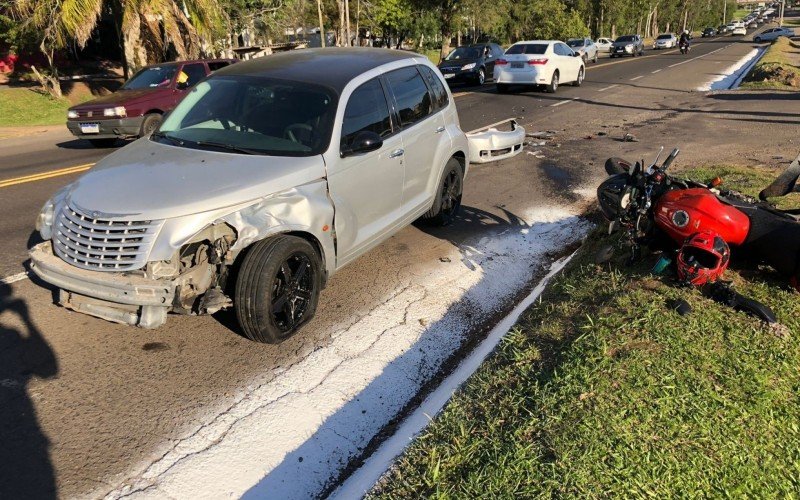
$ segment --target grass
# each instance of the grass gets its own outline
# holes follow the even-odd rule
[[[0,90],[0,107],[3,111],[0,115],[0,127],[46,125],[64,124],[66,120],[66,113],[70,105],[67,100],[57,100],[29,88],[8,88]]]
[[[416,51],[427,57],[434,65],[438,65],[440,61],[440,50],[436,49],[423,49]]]
[[[709,300],[696,290],[677,287],[670,277],[649,274],[656,257],[648,256],[638,266],[626,267],[620,250],[609,265],[594,265],[594,254],[612,239],[599,227],[560,277],[548,288],[544,299],[528,310],[498,348],[399,459],[370,495],[374,498],[446,498],[657,497],[797,497],[800,485],[800,338],[779,338],[759,321]],[[770,274],[743,269],[726,273],[741,293],[768,304],[791,332],[800,332],[800,302],[783,280]],[[728,168],[726,185],[753,194],[775,176],[746,169]],[[682,318],[668,306],[675,299],[687,299],[694,311]],[[698,180],[719,173],[720,168],[691,171]]]
[[[792,90],[800,88],[800,49],[800,43],[796,43],[785,37],[781,37],[771,45],[745,78],[741,86],[745,88],[764,88]]]

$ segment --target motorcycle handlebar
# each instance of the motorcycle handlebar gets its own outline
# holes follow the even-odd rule
[[[662,171],[667,169],[675,159],[678,155],[680,153],[680,149],[678,148],[674,148],[670,154],[665,160],[661,167]]]

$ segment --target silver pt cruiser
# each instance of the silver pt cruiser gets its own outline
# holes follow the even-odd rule
[[[44,205],[36,224],[45,242],[31,249],[32,271],[59,289],[59,303],[70,309],[120,323],[155,329],[166,321],[166,313],[203,314],[233,306],[243,333],[252,340],[277,343],[291,335],[314,315],[320,291],[332,274],[420,217],[441,225],[451,222],[459,210],[468,156],[467,138],[460,128],[454,101],[438,70],[424,57],[396,50],[327,48],[278,54],[224,68],[197,85],[164,121],[157,131],[108,156],[81,178],[59,191]]]

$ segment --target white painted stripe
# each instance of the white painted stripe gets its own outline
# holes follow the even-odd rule
[[[518,118],[516,117],[512,117],[484,126],[478,128],[465,133],[470,134],[490,128],[501,124],[506,123],[512,120],[516,120]]]
[[[643,78],[643,75],[641,75],[630,79],[630,81],[633,81]]]
[[[653,71],[650,73],[655,74],[659,72],[663,70],[662,69],[658,69],[658,70]]]
[[[574,101],[578,99],[578,97],[574,97],[574,98],[566,100],[560,101],[551,105],[550,106],[550,107],[554,107],[569,103]]]
[[[424,429],[435,415],[439,413],[459,387],[475,372],[513,326],[524,311],[541,295],[550,279],[560,271],[573,258],[573,254],[552,264],[549,272],[522,302],[517,305],[508,316],[495,326],[485,340],[480,343],[459,365],[403,422],[397,429],[365,462],[362,466],[346,479],[344,483],[331,494],[330,499],[351,499],[363,497],[416,435]]]
[[[0,279],[0,284],[9,284],[23,280],[29,278],[28,271],[24,272],[13,275]]]
[[[730,44],[724,47],[720,48],[719,48],[706,54],[701,55],[688,60],[684,61],[668,66],[670,68],[674,67],[694,61],[715,53],[720,51],[731,46],[733,44]]]
[[[618,84],[614,84],[609,86],[598,90],[598,92],[602,92],[608,90],[612,88],[620,86]]]

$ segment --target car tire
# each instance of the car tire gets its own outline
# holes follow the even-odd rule
[[[477,75],[474,83],[479,86],[482,86],[485,82],[485,70],[484,68],[480,68]]]
[[[599,58],[598,52],[595,52],[593,59],[593,63],[596,64],[598,61],[598,56]]]
[[[559,85],[559,73],[557,69],[553,74],[550,84],[545,86],[545,91],[548,93],[556,93]]]
[[[255,243],[246,254],[239,270],[235,286],[234,306],[238,322],[244,335],[250,340],[263,343],[277,344],[293,335],[304,324],[314,316],[322,284],[322,266],[319,254],[310,242],[299,237],[280,234]]]
[[[497,83],[499,84],[496,84],[497,93],[502,94],[507,94],[509,91],[509,85],[505,84]]]
[[[754,37],[754,42],[757,43],[761,43],[762,40],[761,37],[756,37],[755,39]]]
[[[580,87],[582,84],[585,77],[585,68],[581,67],[578,74],[577,79],[571,84],[576,87]]]
[[[585,65],[586,64],[588,63],[588,54],[584,53],[582,56],[582,59]]]
[[[157,113],[150,113],[145,116],[140,127],[139,137],[143,137],[148,135],[154,131],[158,128],[162,121],[162,115]]]
[[[455,158],[450,158],[445,167],[443,175],[438,187],[432,208],[421,217],[434,225],[445,226],[453,222],[460,210],[463,190],[463,171],[460,162]]]

